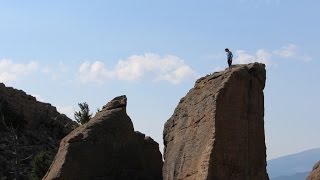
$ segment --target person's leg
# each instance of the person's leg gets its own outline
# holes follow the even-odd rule
[[[231,65],[232,61],[229,59],[228,58],[228,62],[229,68]]]

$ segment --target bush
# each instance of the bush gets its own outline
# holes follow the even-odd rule
[[[32,171],[30,176],[30,180],[41,180],[46,173],[49,168],[50,165],[49,158],[46,152],[44,151],[42,151],[36,155],[33,160],[32,165]]]

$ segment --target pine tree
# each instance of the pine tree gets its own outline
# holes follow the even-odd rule
[[[74,113],[75,120],[80,124],[84,124],[89,121],[92,117],[92,113],[91,115],[90,112],[89,105],[85,102],[83,103],[78,103],[79,107],[80,107],[80,111]]]

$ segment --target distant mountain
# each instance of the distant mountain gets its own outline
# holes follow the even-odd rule
[[[267,163],[267,168],[269,176],[271,180],[304,180],[308,174],[312,169],[313,165],[318,161],[320,160],[320,148],[316,148],[318,149],[313,149],[294,154],[285,156],[278,158],[270,160]]]
[[[309,171],[307,172],[297,173],[292,175],[284,176],[280,176],[273,178],[269,179],[272,180],[305,180],[309,173],[310,173]]]

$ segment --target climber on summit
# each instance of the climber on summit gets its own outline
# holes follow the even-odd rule
[[[233,55],[231,51],[227,48],[226,47],[225,51],[227,54],[227,60],[229,67],[231,66],[232,62]]]

